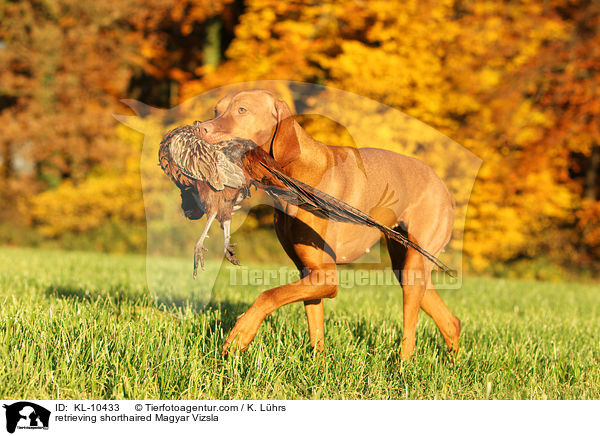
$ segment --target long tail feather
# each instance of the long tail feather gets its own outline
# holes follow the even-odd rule
[[[263,189],[276,198],[293,204],[318,216],[334,221],[365,225],[376,228],[390,238],[414,249],[450,276],[456,277],[455,273],[446,265],[428,252],[402,234],[378,222],[365,213],[350,205],[313,187],[288,176],[260,159],[259,164],[277,180],[283,184],[287,189],[280,187],[261,184]]]

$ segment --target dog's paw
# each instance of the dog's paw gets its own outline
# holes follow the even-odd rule
[[[251,342],[255,337],[259,327],[261,320],[255,320],[246,312],[238,317],[238,320],[226,339],[221,355],[226,356],[231,350],[233,352],[246,350]]]

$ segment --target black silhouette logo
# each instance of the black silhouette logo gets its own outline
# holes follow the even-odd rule
[[[23,429],[48,429],[50,416],[51,412],[43,407],[31,402],[22,401],[3,406],[6,410],[6,428],[9,433],[14,433],[16,428]]]

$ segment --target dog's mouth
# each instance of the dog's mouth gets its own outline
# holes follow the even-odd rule
[[[210,132],[210,133],[202,131],[203,123],[202,121],[195,121],[193,124],[196,136],[206,143],[213,144],[234,139],[234,137],[221,132]]]

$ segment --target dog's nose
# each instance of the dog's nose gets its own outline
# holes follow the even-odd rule
[[[197,129],[199,135],[202,139],[206,139],[208,135],[212,132],[212,130],[210,126],[207,122],[203,122],[195,121],[194,126],[198,128]]]

